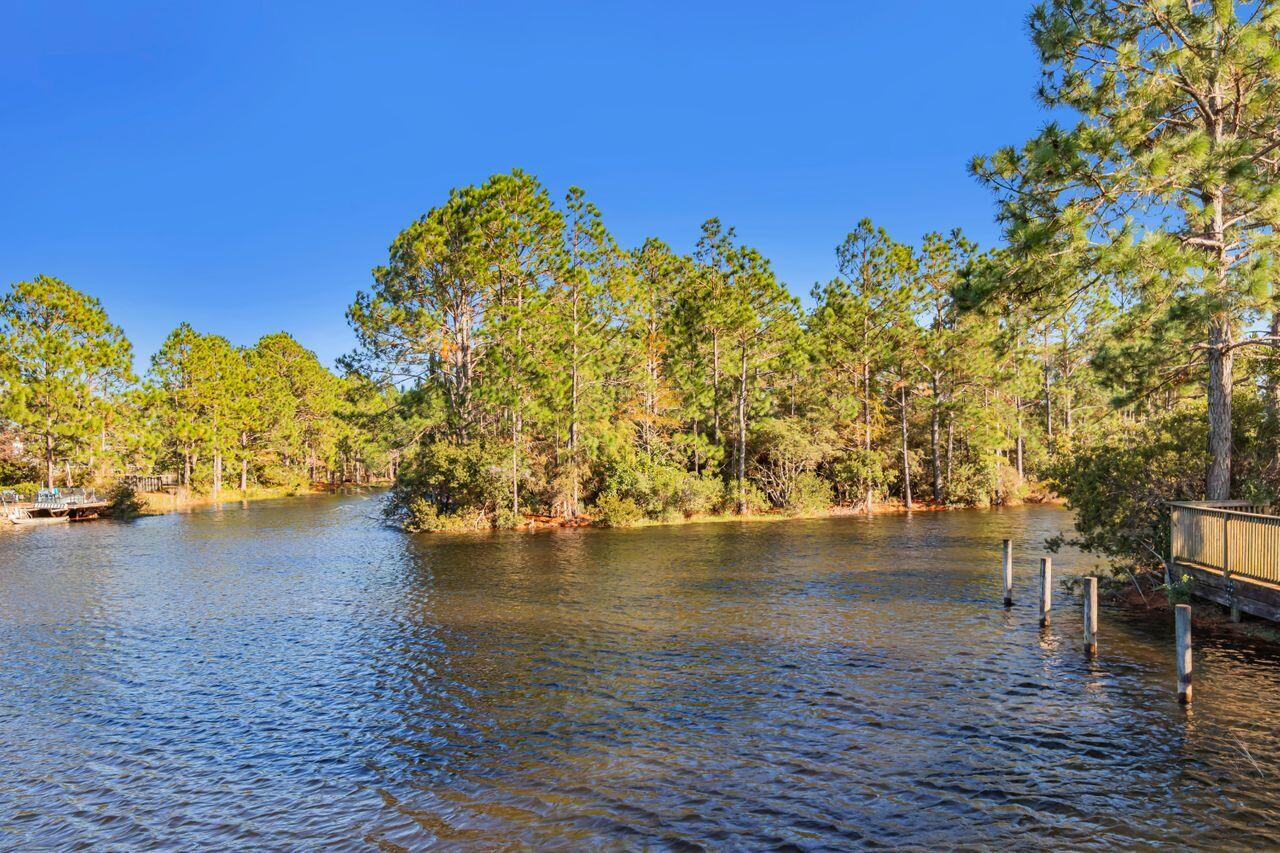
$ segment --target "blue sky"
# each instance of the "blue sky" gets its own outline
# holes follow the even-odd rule
[[[343,313],[398,230],[457,187],[518,165],[537,175],[558,195],[574,183],[586,189],[621,242],[630,246],[653,234],[687,251],[704,219],[717,215],[773,260],[780,275],[799,296],[833,272],[833,248],[858,219],[868,215],[905,241],[959,225],[985,245],[997,239],[991,196],[965,173],[970,156],[1025,139],[1046,120],[1033,95],[1038,67],[1023,24],[1030,2],[555,3],[441,2],[387,3],[53,3],[0,2],[0,284],[49,273],[99,297],[138,348],[140,366],[181,320],[247,345],[269,331],[288,330],[329,362],[353,345]]]

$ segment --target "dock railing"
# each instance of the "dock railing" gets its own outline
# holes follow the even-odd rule
[[[1171,502],[1171,558],[1173,562],[1219,571],[1227,578],[1237,577],[1280,585],[1280,516],[1268,514],[1265,507],[1245,501],[1197,502]]]
[[[171,473],[152,475],[126,475],[121,477],[121,481],[139,491],[146,492],[159,492],[178,487],[180,481],[177,474]]]

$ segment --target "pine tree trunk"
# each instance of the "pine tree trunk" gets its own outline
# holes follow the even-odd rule
[[[1023,415],[1020,398],[1015,398],[1015,404],[1017,411],[1017,419],[1018,431],[1016,441],[1016,454],[1017,470],[1020,478],[1024,478],[1024,448]]]
[[[952,479],[954,448],[954,435],[955,433],[953,415],[948,417],[947,439],[946,452],[946,473],[944,487],[945,493],[950,494],[950,484]]]
[[[870,362],[863,364],[863,392],[864,446],[866,453],[865,464],[870,465],[872,447],[871,440],[871,391]],[[865,514],[870,517],[873,513],[873,488],[871,483],[868,479],[865,497]]]
[[[578,318],[579,298],[576,286],[573,301],[573,309],[571,383],[571,406],[569,432],[569,467],[572,480],[570,518],[576,518],[580,513],[580,486],[578,468],[578,433],[579,371],[578,367],[579,353],[578,337],[580,332]]]
[[[712,375],[713,393],[713,419],[711,427],[710,439],[713,444],[720,444],[719,375],[719,341],[718,332],[713,332],[713,371]]]
[[[512,418],[512,456],[511,460],[512,506],[513,516],[518,520],[520,509],[519,484],[519,447],[521,428],[521,421],[518,404]]]
[[[46,488],[51,489],[54,487],[54,440],[50,426],[45,433],[45,446]]]
[[[909,510],[913,508],[911,485],[911,476],[909,458],[908,431],[907,402],[907,394],[905,384],[900,390],[902,449],[902,464],[905,508]]]
[[[738,514],[743,514],[747,511],[746,500],[745,460],[746,448],[746,428],[747,424],[746,409],[747,363],[745,345],[742,351],[741,358],[738,397],[738,446],[737,475],[739,496],[738,505]]]
[[[1045,362],[1043,368],[1043,393],[1045,413],[1045,424],[1047,445],[1052,452],[1053,446],[1053,429],[1052,406],[1050,376],[1050,368],[1046,346]]]
[[[702,472],[701,465],[701,456],[698,447],[698,441],[700,437],[700,420],[694,417],[693,424],[693,448],[695,473],[700,477]]]
[[[937,504],[942,502],[942,480],[940,434],[939,389],[939,377],[935,371],[932,380],[933,400],[932,398],[930,431],[933,484],[933,499]]]
[[[1211,317],[1209,330],[1207,403],[1209,420],[1208,447],[1210,462],[1206,477],[1206,500],[1229,500],[1231,490],[1233,358],[1231,318],[1224,313]],[[1208,199],[1209,204],[1208,233],[1215,247],[1214,294],[1221,300],[1230,295],[1230,264],[1226,240],[1225,191],[1221,185],[1212,186]],[[1211,116],[1207,126],[1210,152],[1216,151],[1225,134],[1224,122],[1226,110],[1222,109],[1221,81],[1215,78],[1210,98]]]
[[[1229,500],[1231,484],[1233,352],[1230,348],[1231,331],[1226,318],[1214,318],[1210,331],[1210,347],[1208,351],[1208,405],[1209,427],[1208,446],[1210,461],[1206,479],[1206,500]]]
[[[242,457],[240,468],[239,489],[243,494],[247,489],[247,458]]]

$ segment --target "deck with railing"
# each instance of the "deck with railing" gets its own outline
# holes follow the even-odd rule
[[[146,492],[161,492],[177,488],[180,483],[179,477],[175,472],[149,475],[126,475],[121,477],[121,481],[139,491]]]
[[[1181,502],[1171,504],[1171,557],[1174,562],[1215,570],[1227,576],[1280,584],[1280,516],[1268,514],[1265,507],[1243,501],[1222,501],[1218,502]]]

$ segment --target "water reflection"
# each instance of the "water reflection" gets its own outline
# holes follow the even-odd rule
[[[14,845],[422,846],[426,844],[651,845],[1122,845],[1178,841],[1195,846],[1276,845],[1280,820],[1266,789],[1280,767],[1276,717],[1265,700],[1280,684],[1273,652],[1197,638],[1197,702],[1189,711],[1176,703],[1170,629],[1105,609],[1097,660],[1084,658],[1077,602],[1058,590],[1052,627],[1038,626],[1036,543],[1068,521],[1054,508],[823,521],[458,537],[404,537],[376,523],[376,498],[346,497],[272,502],[142,520],[28,530],[0,538],[0,843]],[[1007,536],[1019,541],[1017,604],[1000,607],[998,543]],[[1086,565],[1077,555],[1061,555],[1054,566],[1064,576]]]

